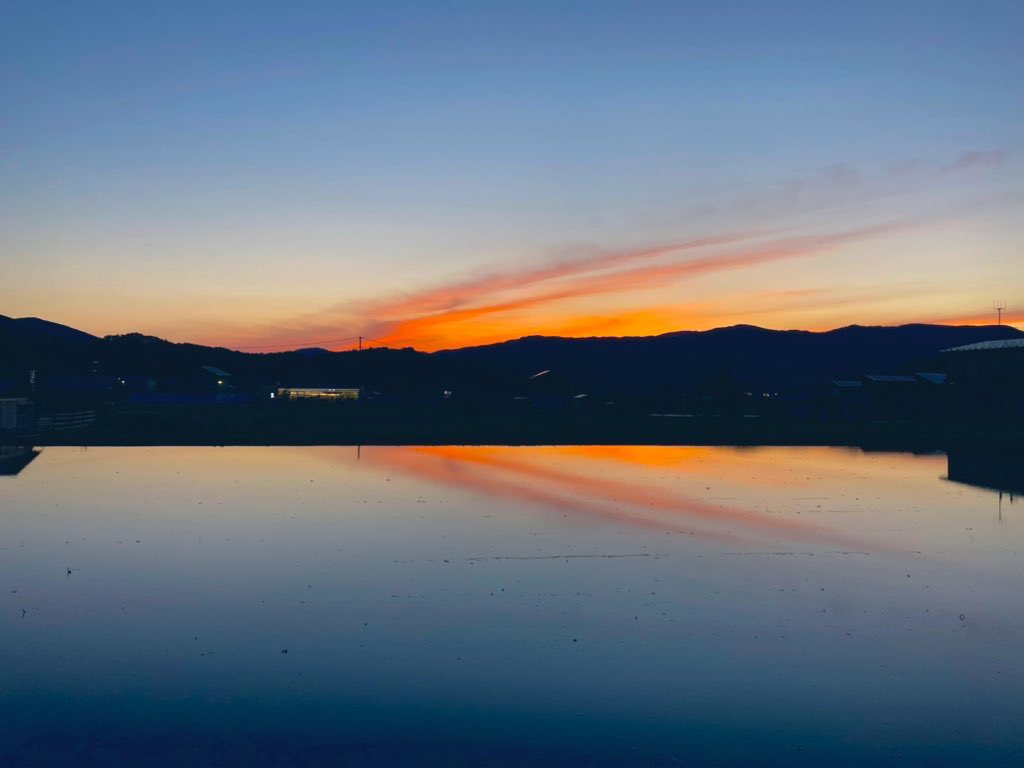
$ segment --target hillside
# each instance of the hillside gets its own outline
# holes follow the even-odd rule
[[[705,331],[685,331],[650,337],[594,338],[577,339],[536,336],[491,345],[427,353],[410,350],[374,349],[335,353],[317,350],[256,354],[190,344],[178,344],[136,333],[99,338],[59,324],[33,318],[13,319],[0,315],[0,377],[20,379],[30,367],[42,373],[99,373],[169,378],[207,364],[232,372],[235,381],[320,385],[358,385],[387,394],[453,388],[464,394],[505,394],[522,390],[532,374],[549,369],[545,384],[555,390],[615,396],[652,395],[734,388],[757,392],[785,392],[814,386],[826,380],[865,374],[942,369],[942,349],[992,339],[1024,338],[1024,333],[1008,326],[967,326],[907,325],[895,327],[850,326],[826,332],[778,331],[751,326],[735,326]]]
[[[439,352],[437,356],[497,367],[513,376],[527,376],[541,370],[559,371],[581,387],[612,393],[626,391],[663,392],[711,386],[725,376],[749,391],[780,391],[796,389],[834,378],[851,377],[865,373],[942,370],[940,350],[984,340],[1024,337],[1024,333],[1008,326],[965,326],[909,325],[891,327],[854,325],[826,332],[768,330],[753,326],[734,326],[700,332],[686,331],[651,337],[570,339],[537,336],[486,346]]]

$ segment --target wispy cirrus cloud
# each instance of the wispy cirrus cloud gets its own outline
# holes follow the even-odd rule
[[[699,215],[722,213],[727,215],[766,216],[820,215],[831,210],[877,202],[895,197],[943,188],[951,189],[1007,164],[1013,154],[1004,148],[968,149],[952,156],[939,159],[916,157],[874,166],[860,166],[848,163],[836,163],[774,183],[731,184],[723,189],[709,191],[708,198],[693,206],[690,212]]]
[[[908,228],[918,223],[910,219],[827,234],[798,237],[768,238],[742,248],[701,256],[686,255],[670,250],[658,255],[671,254],[676,257],[666,261],[613,271],[577,270],[573,280],[542,288],[519,298],[493,301],[503,290],[483,291],[476,295],[472,306],[453,308],[392,321],[387,319],[373,327],[372,335],[389,346],[418,345],[438,349],[458,337],[457,328],[471,322],[479,323],[493,317],[521,310],[543,308],[566,300],[639,291],[682,280],[826,253],[844,244]],[[478,341],[496,341],[503,334],[499,332]],[[386,306],[381,314],[388,316],[391,310]]]
[[[544,313],[567,301],[636,293],[677,282],[828,253],[845,244],[908,229],[921,223],[914,218],[821,234],[798,236],[779,230],[772,232],[734,232],[641,248],[604,251],[590,256],[459,280],[403,295],[336,306],[302,319],[274,334],[280,347],[300,346],[312,339],[330,340],[339,328],[358,328],[362,335],[379,345],[433,349],[494,341],[539,330],[570,335],[621,334],[622,321],[641,334],[671,321],[670,307],[640,308],[617,313],[583,312],[563,322],[546,321],[542,329],[530,329],[515,317],[519,312]],[[676,322],[688,316],[684,308],[675,307]],[[352,347],[354,339],[344,338],[336,347]]]
[[[343,303],[299,318],[261,337],[261,345],[287,347],[306,340],[320,338],[328,340],[341,328],[353,329],[381,344],[412,344],[423,346],[421,339],[405,338],[423,328],[443,322],[462,322],[511,311],[533,307],[573,297],[615,291],[615,285],[598,276],[614,269],[667,257],[681,258],[688,254],[740,243],[767,234],[753,231],[738,231],[635,248],[601,249],[586,255],[539,265],[531,265],[454,280],[399,295]]]
[[[377,345],[410,346],[429,350],[496,341],[537,332],[571,335],[653,333],[700,325],[700,318],[730,317],[729,309],[692,299],[685,305],[650,304],[644,293],[700,278],[767,267],[789,261],[827,256],[850,244],[897,234],[940,220],[943,216],[908,215],[883,221],[859,214],[862,224],[841,226],[818,220],[815,233],[800,235],[777,211],[820,211],[893,194],[906,187],[944,184],[957,177],[1006,163],[1007,153],[1002,150],[971,150],[942,161],[913,160],[865,172],[841,164],[782,184],[773,189],[735,196],[731,204],[735,220],[772,220],[773,226],[727,228],[702,236],[627,248],[593,249],[583,255],[463,277],[395,295],[351,301],[313,312],[249,337],[263,348],[291,348],[316,344],[338,349],[353,347],[357,333]],[[851,296],[821,296],[777,286],[774,301],[764,305],[764,315],[857,303]],[[634,304],[610,310],[608,303]],[[867,306],[878,301],[878,296],[864,298]]]
[[[478,301],[482,297],[533,286],[670,255],[676,255],[745,241],[757,236],[757,232],[736,232],[662,244],[642,248],[602,251],[589,256],[560,260],[554,263],[493,273],[456,281],[380,302],[367,302],[370,308],[399,316],[451,310]],[[344,305],[335,309],[347,309],[350,305]]]

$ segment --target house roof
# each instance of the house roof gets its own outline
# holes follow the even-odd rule
[[[1024,349],[1024,339],[1010,339],[1008,340],[997,340],[981,342],[961,346],[943,350],[943,352],[968,352],[994,350],[1015,349]]]
[[[910,375],[890,374],[868,374],[863,378],[876,383],[891,383],[898,384],[915,382],[915,377]]]
[[[214,375],[222,378],[231,376],[231,374],[221,369],[211,366],[202,366],[202,369]]]
[[[859,380],[832,380],[831,385],[841,388],[863,388],[863,382]]]
[[[947,383],[947,376],[945,373],[929,372],[916,372],[914,376],[928,383],[939,385]]]
[[[294,385],[281,385],[277,388],[296,391],[359,391],[361,388],[357,386],[353,386],[333,384],[329,385],[315,385],[305,384],[300,386]]]

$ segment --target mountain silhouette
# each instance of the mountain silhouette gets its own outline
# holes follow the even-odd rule
[[[577,339],[533,336],[497,344],[439,352],[435,355],[498,367],[514,376],[526,376],[546,368],[570,376],[577,386],[608,394],[620,392],[661,393],[691,390],[710,380],[725,376],[746,390],[760,392],[792,391],[826,381],[869,373],[941,370],[944,364],[940,352],[944,349],[985,340],[1023,338],[1024,333],[1008,326],[952,326],[914,324],[898,326],[865,326],[853,325],[825,332],[771,330],[749,325],[739,325],[704,331],[681,331],[651,337],[595,338]]]
[[[102,339],[68,326],[33,317],[15,319],[0,314],[0,372],[7,366],[15,366],[27,362],[40,365],[54,363],[62,367],[69,365],[77,368],[90,362],[93,354],[101,348]]]
[[[318,386],[358,386],[387,395],[450,389],[462,396],[506,395],[524,391],[531,376],[545,369],[544,385],[561,391],[613,397],[668,395],[726,386],[753,392],[788,392],[815,387],[830,380],[864,374],[943,370],[942,349],[988,340],[1024,338],[1024,333],[1010,326],[952,326],[915,324],[891,327],[853,325],[825,332],[771,330],[745,324],[705,331],[682,331],[647,337],[572,338],[532,336],[495,344],[425,353],[409,349],[372,348],[361,351],[331,352],[317,348],[275,353],[246,353],[218,347],[176,343],[136,333],[99,338],[70,327],[35,318],[12,319],[0,315],[0,378],[19,378],[30,368],[45,374],[79,373],[148,376],[160,381],[173,379],[200,366],[213,366],[230,372],[236,385],[279,384]]]

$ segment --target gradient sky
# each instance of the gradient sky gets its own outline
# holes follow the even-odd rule
[[[1006,299],[1010,322],[1024,323],[1024,5],[1020,2],[518,2],[68,3],[0,0],[0,314],[41,316],[99,334],[139,331],[169,338],[261,350],[316,345],[345,349],[360,334],[377,343],[436,349],[538,333],[593,335],[645,334],[746,322],[776,328],[824,329],[852,323],[990,322],[993,299]]]

